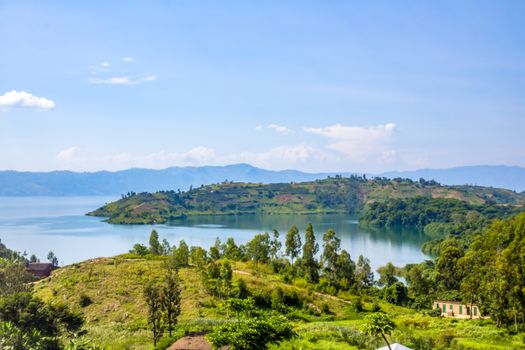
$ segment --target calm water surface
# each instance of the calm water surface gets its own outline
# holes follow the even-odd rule
[[[0,239],[10,248],[36,255],[44,261],[49,250],[53,250],[63,265],[95,257],[110,256],[126,252],[137,242],[147,244],[150,232],[154,228],[158,231],[161,239],[165,238],[173,244],[183,239],[190,245],[198,245],[206,248],[212,245],[217,237],[224,241],[228,237],[234,237],[237,243],[245,243],[256,234],[278,228],[282,238],[290,226],[295,223],[302,231],[311,221],[319,243],[325,230],[333,228],[341,240],[342,248],[348,250],[354,260],[361,254],[369,258],[374,268],[391,261],[398,266],[422,261],[428,257],[422,253],[420,247],[427,239],[423,234],[407,230],[379,230],[365,229],[358,226],[356,218],[346,215],[308,215],[232,216],[194,217],[164,225],[112,225],[105,223],[99,218],[87,217],[85,213],[118,198],[93,196],[89,197],[0,197]]]

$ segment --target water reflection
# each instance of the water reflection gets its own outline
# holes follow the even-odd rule
[[[374,268],[391,261],[398,265],[419,262],[427,258],[421,251],[420,247],[428,239],[420,233],[412,230],[381,230],[372,228],[360,227],[355,216],[343,215],[273,215],[205,216],[187,218],[174,221],[166,225],[109,225],[98,218],[88,217],[83,214],[111,200],[107,197],[40,197],[12,198],[0,197],[0,239],[12,248],[37,254],[41,259],[45,259],[49,250],[53,250],[63,263],[70,263],[101,256],[110,256],[125,252],[136,242],[147,244],[150,231],[155,228],[162,238],[167,238],[172,244],[183,239],[190,245],[211,246],[217,237],[224,241],[227,237],[234,237],[237,243],[245,243],[257,233],[270,232],[275,228],[280,231],[282,239],[291,224],[296,224],[303,234],[307,223],[312,223],[318,240],[321,246],[323,233],[330,228],[335,230],[341,241],[342,248],[347,250],[355,260],[361,253],[370,259]]]

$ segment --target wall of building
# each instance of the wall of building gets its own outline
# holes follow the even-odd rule
[[[471,306],[455,302],[445,301],[434,301],[434,308],[439,308],[441,311],[441,315],[445,317],[464,318],[471,318],[471,312],[472,314],[472,318],[475,319],[481,318],[479,307],[475,304]]]

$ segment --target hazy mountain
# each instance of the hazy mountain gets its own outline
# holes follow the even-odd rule
[[[41,196],[102,195],[120,195],[130,191],[139,192],[153,192],[161,190],[185,190],[192,186],[221,182],[227,180],[261,183],[273,183],[294,181],[298,182],[324,178],[337,173],[307,173],[294,170],[274,171],[261,169],[245,164],[236,164],[225,166],[180,167],[173,167],[161,170],[143,169],[132,169],[114,172],[103,171],[90,173],[86,172],[55,171],[51,172],[32,172],[0,171],[0,196]],[[378,175],[392,178],[401,177],[433,179],[444,184],[456,185],[469,184],[506,188],[518,191],[525,191],[525,169],[519,167],[497,166],[472,166],[443,169],[428,169],[406,172],[391,172]],[[352,173],[339,173],[345,177]]]
[[[412,171],[392,172],[383,173],[382,176],[393,178],[397,177],[410,178],[415,180],[422,178],[429,180],[432,179],[444,184],[455,185],[462,185],[466,184],[483,186],[487,186],[511,189],[519,192],[525,190],[525,168],[514,166],[466,166],[443,169],[424,169]]]
[[[245,164],[237,164],[225,166],[179,167],[173,167],[161,170],[143,169],[132,169],[114,172],[103,171],[90,173],[86,172],[81,173],[66,171],[39,172],[0,171],[0,196],[38,196],[53,195],[58,196],[81,195],[117,195],[126,193],[130,191],[139,192],[153,192],[161,190],[185,190],[192,186],[197,186],[221,182],[227,179],[236,181],[261,183],[274,183],[296,181],[305,181],[323,178],[333,174],[322,174],[306,173],[294,170],[272,171],[258,168]]]

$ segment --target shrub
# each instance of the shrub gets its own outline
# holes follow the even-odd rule
[[[326,314],[331,314],[331,312],[328,304],[327,303],[323,303],[322,308],[322,312]]]
[[[79,299],[79,303],[80,307],[86,307],[92,304],[92,299],[88,296],[85,294],[81,294]]]
[[[356,300],[352,302],[351,309],[354,312],[358,313],[363,311],[363,306],[361,298],[357,298]]]
[[[381,311],[381,309],[380,305],[376,302],[374,302],[371,307],[371,312],[377,312]]]
[[[263,350],[267,349],[269,344],[277,344],[284,340],[298,336],[293,330],[292,325],[288,323],[286,319],[282,317],[271,317],[266,319],[253,319],[239,323],[226,323],[220,326],[216,327],[212,333],[208,334],[208,338],[212,344],[214,348],[219,348],[223,346],[229,346],[231,350]]]

